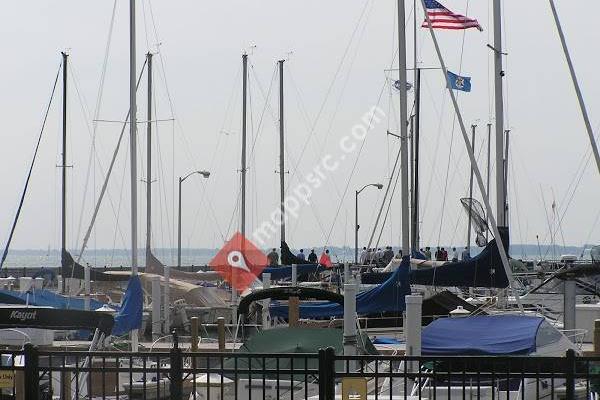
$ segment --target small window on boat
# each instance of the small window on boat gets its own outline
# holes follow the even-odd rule
[[[543,321],[540,325],[537,331],[536,340],[536,347],[540,347],[548,345],[559,341],[562,337],[561,333],[557,329],[550,325],[547,321]]]

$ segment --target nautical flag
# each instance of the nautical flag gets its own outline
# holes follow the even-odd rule
[[[453,89],[467,92],[471,92],[471,77],[465,77],[455,74],[448,70],[447,72],[448,82],[452,90]]]
[[[399,80],[395,80],[393,85],[395,89],[400,90],[401,88],[400,82]],[[410,82],[406,82],[406,91],[410,91],[412,89],[412,85]]]
[[[424,0],[427,14],[434,29],[466,29],[474,27],[483,32],[483,30],[476,19],[472,19],[468,17],[453,13],[438,2],[434,0]],[[429,27],[427,19],[423,22],[422,27],[427,28]]]

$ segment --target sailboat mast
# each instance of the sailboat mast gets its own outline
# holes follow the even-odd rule
[[[494,55],[494,72],[495,80],[494,84],[495,98],[495,134],[496,152],[495,156],[496,168],[496,197],[497,215],[496,219],[499,226],[507,226],[507,221],[505,217],[505,195],[503,161],[504,139],[504,116],[502,79],[504,75],[502,64],[502,49],[501,4],[500,0],[493,0],[493,9],[494,43],[493,47]]]
[[[470,255],[471,239],[471,233],[472,215],[473,193],[473,181],[474,169],[472,166],[470,169],[469,192],[469,211],[468,215],[467,238],[467,250]],[[471,147],[473,154],[475,151],[475,142],[476,124],[471,125],[472,130],[471,141]]]
[[[67,72],[68,62],[68,55],[62,51],[63,72],[62,76],[63,80],[62,128],[62,183],[61,206],[61,259],[66,252],[66,221],[67,217],[66,210],[67,177],[66,173],[67,169],[67,80],[68,76]],[[62,285],[61,292],[65,294],[67,287],[66,279],[68,275],[65,264],[61,262],[62,266]]]
[[[131,270],[132,276],[138,274],[137,251],[137,149],[136,126],[137,122],[136,113],[137,109],[136,102],[136,38],[135,15],[135,0],[130,0],[130,71],[129,82],[130,104],[130,173],[131,195]],[[131,335],[132,351],[138,351],[138,329],[131,331]]]
[[[242,112],[242,139],[241,162],[241,209],[240,216],[241,214],[240,231],[244,237],[246,232],[246,171],[247,170],[246,163],[246,147],[247,135],[246,118],[247,96],[247,54],[242,54],[243,68],[243,79]]]
[[[488,135],[487,142],[487,159],[486,182],[486,195],[489,199],[490,195],[490,174],[491,152],[491,132],[492,124],[488,122],[487,127],[487,131]],[[486,242],[488,241],[489,231],[490,230],[486,230]],[[486,223],[489,222],[489,215],[486,219]]]
[[[245,52],[242,56],[243,67],[242,104],[242,138],[241,161],[241,210],[240,214],[241,218],[240,225],[240,232],[244,238],[246,234],[246,176],[247,168],[246,164],[247,124],[247,55]],[[236,279],[236,269],[232,267],[232,285],[231,290],[232,312],[232,320],[235,324],[237,317],[237,292],[233,284]]]
[[[151,223],[152,199],[151,195],[152,171],[152,110],[152,53],[148,52],[146,56],[147,60],[147,130],[147,156],[146,189],[146,266],[148,266],[148,259],[150,254],[151,244]]]
[[[415,106],[414,129],[413,133],[414,153],[413,180],[413,194],[412,217],[412,238],[412,249],[416,252],[419,248],[419,169],[420,135],[420,81],[421,73],[420,69],[415,68],[416,72],[415,81]]]
[[[405,20],[405,0],[398,0],[398,25],[399,73],[400,101],[400,114],[401,166],[401,227],[402,233],[401,246],[404,257],[410,255],[410,240],[409,180],[409,176],[408,172],[409,166],[408,153],[407,110],[406,71],[406,43]]]
[[[283,79],[284,75],[283,68],[284,60],[278,60],[279,70],[279,135],[280,147],[279,162],[280,184],[280,206],[281,216],[280,214],[281,222],[281,241],[285,243],[285,205],[284,201],[285,197],[285,180],[284,157],[284,83]]]

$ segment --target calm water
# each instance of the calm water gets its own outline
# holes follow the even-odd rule
[[[11,250],[4,265],[8,267],[27,267],[60,266],[60,253],[56,250]],[[557,258],[562,254],[574,254],[580,257],[584,248],[572,246],[565,247],[559,246],[553,249],[549,246],[525,245],[511,245],[511,256],[515,258],[530,259],[540,259],[540,251],[543,259],[551,259],[555,253]],[[85,253],[83,261],[94,266],[130,266],[130,251],[122,249],[109,250],[105,248],[96,250],[89,250]],[[206,265],[216,254],[219,249],[182,249],[182,265]],[[177,249],[153,249],[154,255],[165,264],[176,265],[177,255]],[[353,260],[353,250],[346,248],[330,247],[334,261]],[[145,265],[145,252],[139,250],[139,265]],[[478,253],[479,249],[473,249],[472,254]],[[589,250],[583,253],[589,258]],[[76,251],[71,253],[76,259]]]

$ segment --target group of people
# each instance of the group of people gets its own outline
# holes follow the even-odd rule
[[[318,259],[314,249],[311,250],[307,257],[304,252],[304,249],[300,249],[296,256],[299,259],[308,263],[313,264],[320,264],[327,267],[331,267],[332,265],[331,259],[329,255],[329,250],[326,248]],[[268,266],[275,267],[280,265],[279,261],[280,257],[278,252],[276,248],[273,248],[272,251],[267,254]]]
[[[437,247],[437,248],[433,255],[434,259],[432,256],[431,248],[428,246],[419,250],[424,255],[427,260],[444,261],[449,261],[449,256],[448,251],[443,247]],[[460,259],[459,257],[459,253],[456,247],[452,247],[452,253],[450,261],[456,262],[460,260],[465,261],[471,259],[470,252],[468,247],[464,247],[464,249],[460,255]]]
[[[391,246],[387,246],[383,249],[379,248],[369,248],[363,247],[361,252],[359,262],[364,265],[369,264],[381,264],[386,265],[393,259],[395,255],[393,250]],[[399,250],[398,257],[402,258],[402,252],[403,251]]]

